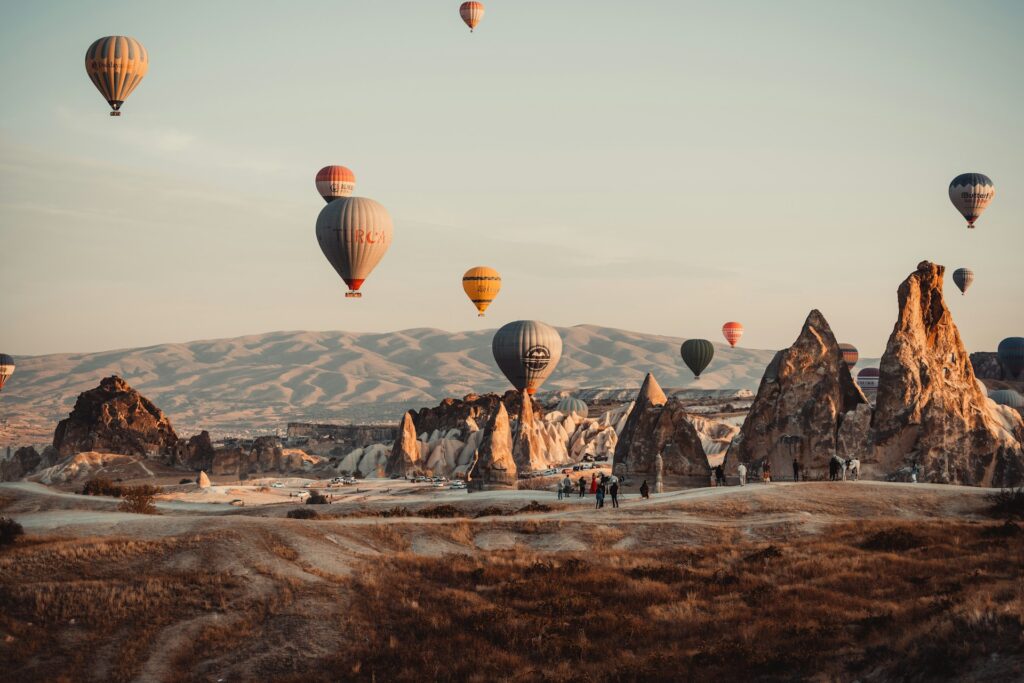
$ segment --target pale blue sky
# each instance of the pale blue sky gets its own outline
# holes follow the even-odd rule
[[[869,356],[880,354],[895,318],[895,288],[922,258],[975,269],[977,280],[966,298],[947,282],[951,309],[971,349],[993,349],[1002,337],[1023,334],[1024,100],[1024,2],[721,2],[565,0],[489,0],[482,26],[471,36],[458,18],[458,0],[75,2],[7,3],[0,26],[0,350],[16,355],[105,349],[287,329],[390,330],[426,326],[455,330],[494,327],[517,318],[537,318],[556,325],[588,323],[719,341],[723,321],[742,320],[750,348],[778,348],[792,343],[809,308],[821,308],[838,335]],[[316,170],[328,163],[347,164],[358,176],[357,193],[383,202],[395,220],[395,244],[366,284],[361,302],[343,299],[344,285],[319,253],[313,226],[323,204],[312,184]],[[122,33],[143,41],[150,53],[150,73],[125,105],[123,117],[113,120],[83,70],[83,52],[96,37]],[[992,176],[999,194],[971,233],[945,196],[950,178],[967,170]],[[504,275],[504,288],[486,319],[478,320],[460,288],[461,272],[472,265],[493,265]]]

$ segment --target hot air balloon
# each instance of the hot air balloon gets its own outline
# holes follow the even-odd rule
[[[557,404],[555,410],[567,416],[571,416],[576,420],[588,417],[589,411],[589,406],[582,400],[571,396],[561,399]]]
[[[484,3],[473,1],[463,3],[460,7],[460,16],[472,32],[482,19],[484,14]]]
[[[6,354],[0,353],[0,391],[15,370],[15,363],[12,357]]]
[[[323,167],[317,174],[315,180],[316,189],[328,203],[337,198],[351,196],[355,188],[355,175],[350,169],[339,165],[331,165]]]
[[[744,329],[741,323],[737,322],[728,322],[723,325],[722,332],[725,338],[731,347],[735,347],[743,335]]]
[[[992,391],[989,397],[998,404],[1018,409],[1024,408],[1024,397],[1017,391],[1010,389]]]
[[[463,289],[477,309],[479,317],[484,317],[486,310],[500,291],[501,285],[501,276],[495,269],[483,266],[468,269],[463,276],[462,281]]]
[[[863,368],[857,375],[856,381],[862,390],[869,391],[878,390],[880,373],[878,368]]]
[[[361,297],[360,287],[385,254],[392,241],[393,229],[391,218],[385,208],[375,200],[359,197],[343,197],[329,203],[321,210],[316,223],[316,237],[326,258],[350,288],[345,297]]]
[[[682,359],[689,368],[695,374],[695,379],[699,379],[701,373],[709,364],[713,358],[714,354],[714,346],[710,341],[702,339],[690,339],[683,342],[680,351]]]
[[[964,294],[974,281],[974,273],[970,269],[964,268],[957,268],[952,275],[952,279],[960,291]]]
[[[841,351],[843,359],[847,366],[851,371],[859,359],[859,352],[852,344],[846,343],[840,343],[839,347]]]
[[[533,394],[554,370],[560,359],[562,351],[562,341],[557,331],[552,327],[540,321],[515,321],[502,326],[495,334],[492,341],[492,351],[497,365],[517,390]]]
[[[968,228],[973,229],[976,221],[995,196],[995,188],[991,179],[982,173],[964,173],[953,179],[949,186],[949,196],[952,203],[968,222]]]
[[[1000,342],[997,349],[997,355],[1000,362],[1004,369],[1011,378],[1017,378],[1024,369],[1024,337],[1008,337]]]
[[[148,52],[140,42],[128,36],[108,36],[97,40],[88,48],[85,58],[85,68],[93,83],[112,108],[110,116],[120,116],[120,108],[125,100],[138,85],[146,74],[148,69]]]

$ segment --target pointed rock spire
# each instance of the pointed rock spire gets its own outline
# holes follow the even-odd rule
[[[387,462],[386,471],[388,475],[397,474],[403,476],[412,472],[421,466],[421,449],[413,419],[413,411],[407,411],[404,415],[400,427],[400,431]]]
[[[475,490],[498,488],[515,488],[517,476],[517,469],[512,453],[512,434],[508,413],[504,405],[500,403],[497,409],[489,420],[470,475],[470,487]]]

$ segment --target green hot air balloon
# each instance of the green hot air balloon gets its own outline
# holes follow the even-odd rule
[[[571,416],[575,419],[580,419],[588,417],[589,411],[588,405],[580,399],[570,396],[562,399],[558,402],[555,409],[564,415]]]
[[[685,363],[695,375],[695,379],[699,379],[701,373],[710,363],[714,355],[714,346],[710,341],[703,339],[689,339],[682,343],[680,352],[682,358]]]
[[[1024,338],[1020,337],[1008,337],[1000,342],[998,346],[997,353],[998,359],[1009,377],[1015,379],[1024,371]]]

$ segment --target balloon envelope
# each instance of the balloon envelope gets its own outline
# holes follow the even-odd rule
[[[974,281],[974,273],[970,269],[964,268],[958,268],[953,272],[952,277],[953,281],[961,292],[964,294]]]
[[[9,355],[0,353],[0,391],[3,387],[15,370],[15,363],[13,358]]]
[[[1018,377],[1024,369],[1024,338],[1020,337],[1008,337],[999,343],[997,351],[998,358],[1004,369],[1010,377],[1014,379]]]
[[[878,368],[863,368],[858,374],[856,379],[859,386],[864,390],[878,390],[879,382],[880,373]]]
[[[460,7],[460,16],[472,32],[482,19],[484,14],[484,5],[480,2],[473,1],[471,2],[464,2]]]
[[[859,359],[859,352],[852,344],[846,343],[840,343],[839,346],[844,361],[851,370],[855,366]]]
[[[502,326],[495,334],[492,341],[492,352],[498,366],[517,390],[533,394],[551,374],[559,362],[562,352],[562,339],[554,328],[540,321],[515,321]]]
[[[723,325],[722,331],[723,335],[731,347],[735,347],[743,335],[744,329],[741,323],[737,322],[728,322]]]
[[[1024,397],[1017,391],[1010,389],[992,391],[988,396],[998,404],[1019,409],[1024,407]]]
[[[316,190],[328,203],[335,199],[353,195],[356,180],[354,173],[346,167],[338,165],[333,165],[322,168],[315,177]]]
[[[140,42],[128,36],[108,36],[97,40],[88,48],[85,58],[85,68],[94,85],[112,108],[111,116],[119,116],[119,110],[125,100],[139,84],[148,71],[148,52]]]
[[[375,200],[359,197],[343,197],[329,203],[321,211],[316,222],[316,236],[322,251],[330,264],[350,287],[347,297],[358,297],[360,287],[385,254],[392,241],[393,229],[391,218],[385,208]]]
[[[710,363],[714,355],[714,346],[710,341],[702,339],[690,339],[683,342],[680,349],[680,353],[684,362],[695,375],[695,379],[699,379],[701,373]]]
[[[991,179],[982,173],[964,173],[953,179],[949,186],[949,197],[952,203],[968,222],[968,227],[973,228],[976,221],[991,202],[995,195],[995,187]]]
[[[478,316],[483,317],[486,310],[500,291],[501,285],[501,277],[497,270],[487,267],[479,266],[467,270],[463,276],[462,281],[463,289],[478,311]]]
[[[586,418],[589,413],[589,407],[583,400],[573,397],[565,397],[558,402],[555,409],[564,415],[574,417],[575,419]]]

